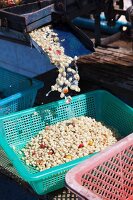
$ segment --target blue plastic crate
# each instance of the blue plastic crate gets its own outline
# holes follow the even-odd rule
[[[43,82],[33,79],[28,78],[24,76],[7,70],[2,68],[0,68],[0,116],[2,116],[8,114],[28,108],[32,107],[34,103],[38,89],[42,88],[43,86]]]

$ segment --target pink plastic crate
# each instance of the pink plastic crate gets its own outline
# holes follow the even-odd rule
[[[133,200],[133,133],[110,147],[78,165],[68,172],[66,176],[66,187],[76,194],[79,197],[83,199],[96,200]]]

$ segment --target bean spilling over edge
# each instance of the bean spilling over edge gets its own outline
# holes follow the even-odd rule
[[[47,96],[53,91],[58,91],[60,94],[60,98],[64,98],[66,99],[66,103],[70,103],[72,99],[72,98],[69,94],[70,90],[73,90],[77,92],[80,92],[80,89],[78,85],[79,83],[80,78],[78,72],[78,68],[76,63],[78,59],[77,55],[73,58],[69,56],[65,55],[65,53],[64,49],[61,45],[59,39],[58,34],[53,31],[52,27],[48,26],[32,31],[30,34],[31,38],[46,52],[52,64],[54,64],[58,69],[58,77],[57,77],[55,85],[53,85],[52,84],[51,89],[46,95]]]

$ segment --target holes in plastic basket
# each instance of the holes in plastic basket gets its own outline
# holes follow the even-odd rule
[[[46,112],[45,114],[43,110],[39,111],[42,119],[43,120],[45,121],[47,119],[48,121],[49,119],[51,124],[54,123],[74,117],[82,116],[82,115],[94,117],[96,116],[96,113],[94,103],[94,99],[92,98],[90,99],[80,99],[76,101],[73,101],[71,104],[67,105],[66,104],[60,105],[56,105],[58,106],[54,108],[50,108],[48,109],[52,112],[51,113],[50,115],[46,117]]]
[[[123,155],[122,158],[123,165],[128,165],[130,162],[129,156],[128,158],[126,155]]]
[[[43,122],[44,121],[47,119],[49,119],[53,117],[52,114],[51,110],[49,109],[47,109],[43,108],[45,109],[41,108],[43,109],[39,110],[39,115]]]
[[[6,115],[11,113],[12,112],[18,111],[17,110],[17,102],[13,101],[12,101],[8,104],[3,105],[3,107],[1,107],[0,112],[0,116]]]
[[[132,113],[126,112],[126,110],[124,106],[122,108],[116,101],[116,105],[113,101],[113,103],[110,102],[109,104],[105,104],[102,111],[103,117],[105,124],[111,127],[113,127],[122,135],[120,136],[121,135],[116,136],[120,138],[119,139],[123,136],[124,138],[125,134],[131,133],[133,130],[133,115],[130,114]]]
[[[38,172],[34,167],[26,165],[25,161],[22,161],[21,159],[21,161],[27,170],[30,174],[34,174]]]
[[[133,149],[133,145],[131,145],[128,149],[128,151],[131,151],[132,153]]]
[[[7,140],[10,146],[11,145],[17,145],[22,143],[26,143],[28,141],[36,134],[41,130],[42,130],[42,127],[44,127],[44,124],[39,117],[40,116],[33,118],[32,112],[31,114],[21,116],[21,115],[13,118],[9,120],[5,120],[4,123],[5,135]]]
[[[64,181],[65,183],[64,179],[65,181],[65,174],[66,173],[62,174],[52,177],[50,177],[46,180],[45,178],[43,181],[43,190],[46,192],[51,192],[53,189],[54,186],[54,189],[59,189],[59,188],[64,186]]]
[[[129,195],[129,191],[131,191],[131,183],[133,178],[132,177],[130,172],[130,179],[129,176],[126,178],[125,177],[124,172],[122,169],[121,161],[121,157],[120,154],[118,154],[114,157],[109,159],[108,162],[105,162],[98,166],[94,169],[83,175],[81,181],[82,179],[82,186],[86,187],[102,198],[102,199],[117,200],[121,199],[123,196],[124,193],[127,198]],[[126,185],[125,190],[123,190],[123,186]],[[112,192],[113,190],[113,194]]]
[[[77,99],[73,102],[72,101],[71,106],[75,112],[75,116],[82,116],[80,115],[90,116],[95,118],[96,117],[96,113],[94,99],[93,97],[85,97],[87,98]]]
[[[126,186],[131,186],[132,184],[130,180],[125,179],[123,182],[123,184],[128,185]]]
[[[43,128],[45,123],[50,124],[56,123],[57,121],[61,121],[70,118],[70,116],[72,117],[84,115],[93,116],[93,118],[96,114],[95,113],[94,98],[84,98],[84,99],[77,101],[73,102],[71,105],[70,110],[68,105],[64,104],[65,105],[58,105],[52,108],[46,108],[36,111],[37,115],[33,113],[30,113],[26,115],[21,116],[17,116],[16,118],[10,120],[9,124],[6,120],[4,123],[5,128],[6,136],[8,139],[8,143],[12,145],[12,144],[17,143],[17,144],[23,142],[22,140],[28,141],[28,140]],[[14,107],[15,109],[18,105],[14,103]]]

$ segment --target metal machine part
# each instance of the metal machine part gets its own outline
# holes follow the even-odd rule
[[[61,14],[62,15],[62,19],[65,18],[68,20],[70,20],[76,17],[86,15],[92,14],[96,15],[99,13],[104,12],[107,20],[110,25],[111,25],[116,22],[119,18],[121,14],[119,13],[117,13],[116,9],[122,9],[124,8],[124,4],[123,0],[85,0],[80,1],[78,0],[55,0],[55,11]]]
[[[127,20],[131,22],[132,26],[133,24],[133,6],[132,6],[128,8],[127,11]]]
[[[7,27],[22,32],[29,32],[34,29],[41,26],[42,24],[45,25],[48,23],[56,24],[57,26],[62,23],[66,23],[86,47],[93,51],[94,51],[93,45],[89,38],[85,33],[72,23],[72,20],[77,17],[82,16],[88,16],[92,15],[95,20],[95,46],[99,46],[102,45],[101,36],[100,19],[100,15],[102,12],[104,13],[109,26],[114,26],[116,21],[120,18],[120,16],[126,13],[127,12],[123,10],[124,4],[124,0],[69,0],[48,0],[45,2],[54,3],[52,8],[51,6],[49,13],[48,14],[48,9],[46,6],[45,12],[43,11],[43,16],[39,5],[37,3],[37,11],[34,13],[34,12],[28,16],[28,13],[22,17],[23,13],[19,12],[19,7],[7,9],[4,12],[2,9],[0,16],[2,19],[3,24],[2,26]],[[23,7],[25,14],[25,8],[27,11],[28,5],[29,4],[21,6],[21,8]],[[26,21],[30,19],[30,24]],[[38,2],[43,2],[39,0],[38,0]],[[16,21],[19,22],[16,25]],[[37,13],[38,13],[38,15],[34,15]],[[17,20],[15,21],[14,20],[15,18]],[[32,0],[27,0],[30,1]],[[52,19],[51,17],[52,14]],[[37,16],[38,18],[35,17]]]
[[[111,26],[115,25],[116,21],[120,18],[121,15],[118,13],[117,13],[115,9],[122,9],[124,8],[124,4],[123,0],[109,0],[107,1],[106,1],[104,9],[104,13],[109,26]]]
[[[102,12],[104,13],[109,26],[114,26],[116,22],[121,16],[122,15],[126,15],[126,11],[124,9],[124,0],[90,0],[81,0],[83,1],[75,0],[55,0],[55,8],[54,12],[58,15],[60,16],[60,21],[67,23],[71,22],[70,21],[78,16],[93,15],[95,20],[95,45],[97,46],[102,45],[101,41],[100,20],[100,15]]]
[[[132,6],[128,8],[126,14],[127,12],[127,20],[131,22],[132,28],[131,28],[129,33],[132,43],[132,52],[133,50],[133,0],[132,1]]]

